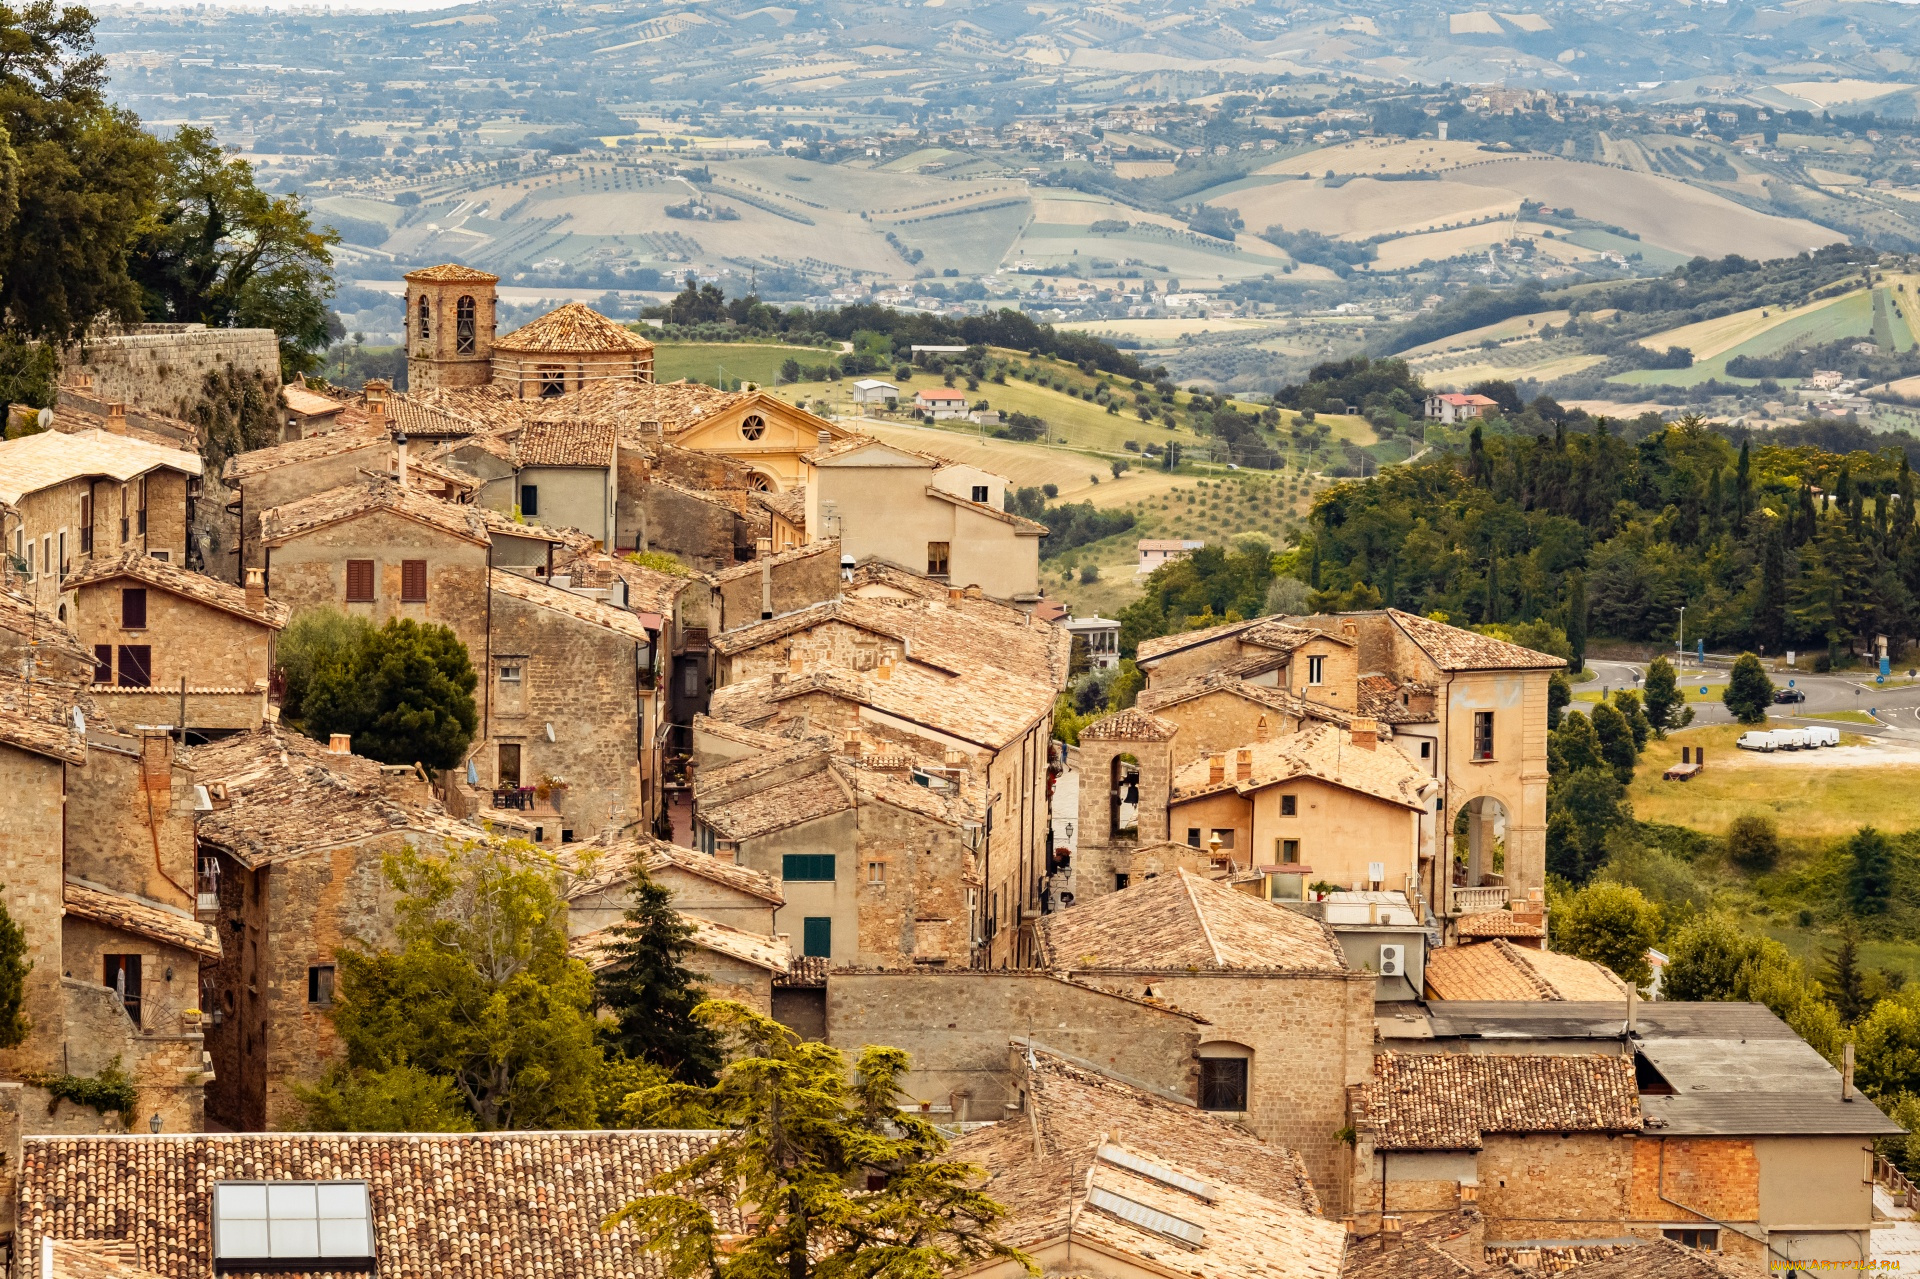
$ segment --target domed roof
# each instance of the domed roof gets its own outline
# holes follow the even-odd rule
[[[493,345],[496,352],[560,353],[569,354],[605,353],[643,353],[652,351],[652,344],[582,303],[574,302],[565,305],[496,340]]]

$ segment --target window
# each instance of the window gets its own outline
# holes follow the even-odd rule
[[[1280,839],[1277,843],[1281,864],[1298,864],[1300,860],[1300,841],[1296,839]]]
[[[45,572],[52,574],[56,572],[56,563],[53,556],[53,540],[51,534],[42,537],[42,565]]]
[[[742,422],[740,428],[742,436],[749,441],[758,441],[763,437],[765,430],[765,421],[760,415],[753,414],[747,416]]]
[[[499,669],[499,678],[502,683],[518,684],[522,682],[522,667],[518,664],[503,664]]]
[[[90,554],[92,549],[93,501],[91,494],[82,495],[80,511],[80,550],[82,554]]]
[[[1286,817],[1297,816],[1297,796],[1293,794],[1283,794],[1280,798],[1280,815]]]
[[[782,878],[789,881],[830,882],[835,879],[835,854],[786,854],[783,858]]]
[[[55,562],[59,576],[63,579],[69,568],[66,547],[66,530],[61,530],[58,535],[57,547],[58,555]]]
[[[1473,760],[1491,760],[1494,756],[1494,712],[1475,712],[1473,731]]]
[[[95,663],[94,682],[100,684],[111,684],[113,677],[112,645],[95,645],[93,650]]]
[[[946,542],[929,542],[927,546],[928,576],[947,576],[949,569],[949,556],[950,544]]]
[[[1202,833],[1201,828],[1188,828],[1186,835],[1186,842],[1190,847],[1199,848],[1202,842],[1201,837]]]
[[[124,545],[129,539],[129,507],[127,486],[123,485],[121,491],[121,509],[119,523],[119,540]]]
[[[681,670],[682,678],[682,695],[688,697],[697,697],[700,691],[700,671],[697,659],[683,657]]]
[[[1215,828],[1210,833],[1209,848],[1213,840],[1218,839],[1221,850],[1232,850],[1235,845],[1235,829]]]
[[[118,684],[123,687],[149,687],[151,683],[151,645],[121,645],[118,650],[119,677]]]
[[[574,842],[574,832],[573,828],[562,828],[560,834],[560,843],[567,844]]]
[[[1249,1059],[1243,1057],[1202,1057],[1200,1061],[1200,1105],[1202,1109],[1212,1111],[1243,1112],[1247,1111]]]
[[[425,560],[402,560],[402,603],[424,603],[427,599],[427,565]]]
[[[332,1270],[373,1270],[375,1262],[368,1187],[364,1181],[300,1181],[244,1182],[216,1182],[212,1206],[212,1226],[215,1270],[319,1269]],[[327,1263],[293,1266],[290,1262]]]
[[[1428,741],[1422,741],[1420,745],[1420,758],[1427,759],[1431,757],[1432,742]]]
[[[141,956],[137,954],[108,954],[103,956],[103,984],[115,992],[131,1020],[138,1026],[141,1020]]]
[[[886,863],[881,861],[868,862],[868,883],[873,884],[884,884],[886,877]]]
[[[503,788],[518,788],[521,783],[521,746],[517,743],[502,743],[497,746],[497,769],[498,785]]]
[[[428,298],[423,294],[418,298],[417,317],[417,330],[419,339],[424,343],[430,336],[430,304]]]
[[[145,629],[147,625],[147,591],[143,588],[124,588],[121,592],[122,629],[131,630]]]
[[[540,387],[539,393],[542,398],[558,397],[566,392],[566,377],[564,369],[554,366],[542,366],[538,371]]]
[[[537,485],[523,484],[520,491],[520,508],[522,516],[536,517],[540,514],[539,505],[539,491]]]
[[[472,354],[475,349],[475,323],[476,309],[474,297],[462,296],[456,302],[456,353],[463,355]]]
[[[140,481],[138,508],[136,512],[136,531],[143,536],[147,533],[148,484],[147,477],[143,476]]]
[[[29,539],[25,547],[25,575],[30,579],[35,578],[35,543]]]
[[[803,955],[807,957],[831,958],[831,948],[832,920],[826,917],[804,917],[803,922]]]
[[[308,969],[308,1003],[318,1005],[332,1005],[334,994],[335,965],[312,965]]]
[[[1122,872],[1116,872],[1114,876],[1114,885],[1115,891],[1125,890],[1130,885],[1130,874]]]
[[[1690,1248],[1709,1251],[1718,1251],[1718,1228],[1707,1228],[1682,1227],[1663,1229],[1662,1233],[1664,1238]]]
[[[971,500],[976,503],[984,504],[989,501],[989,486],[983,485],[973,485],[971,489]]]
[[[372,602],[374,598],[374,560],[349,559],[346,563],[346,602]]]
[[[1313,685],[1320,685],[1323,681],[1324,656],[1309,656],[1308,661],[1308,684]]]

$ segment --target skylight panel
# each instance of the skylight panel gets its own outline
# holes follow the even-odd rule
[[[1195,1248],[1201,1247],[1205,1237],[1204,1229],[1199,1225],[1153,1208],[1098,1186],[1089,1189],[1087,1203],[1128,1223]]]
[[[222,1270],[280,1268],[295,1261],[333,1269],[373,1269],[373,1236],[367,1184],[359,1181],[275,1181],[216,1183],[213,1204],[214,1268]]]

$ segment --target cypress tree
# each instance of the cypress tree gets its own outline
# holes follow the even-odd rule
[[[708,998],[682,960],[692,951],[693,930],[671,907],[671,892],[640,871],[623,922],[608,930],[614,938],[605,950],[613,961],[595,975],[595,991],[598,1002],[614,1014],[616,1025],[610,1037],[627,1056],[653,1063],[670,1071],[679,1082],[711,1086],[722,1063],[717,1032],[693,1017],[693,1009]]]
[[[1761,587],[1754,620],[1754,628],[1764,648],[1776,654],[1783,652],[1786,623],[1786,602],[1785,555],[1780,532],[1770,529],[1763,545]]]
[[[1571,652],[1568,669],[1576,676],[1584,669],[1584,657],[1587,640],[1587,603],[1583,575],[1579,573],[1570,574],[1566,626],[1566,632]]]
[[[1743,439],[1736,468],[1733,525],[1736,532],[1743,532],[1745,518],[1750,506],[1751,492],[1749,442]]]

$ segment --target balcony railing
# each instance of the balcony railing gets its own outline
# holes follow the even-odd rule
[[[1450,913],[1457,916],[1504,909],[1509,905],[1509,889],[1504,886],[1483,886],[1479,887],[1454,887],[1450,889]]]

